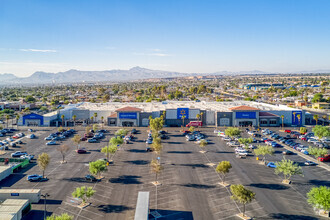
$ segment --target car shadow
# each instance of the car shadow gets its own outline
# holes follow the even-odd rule
[[[252,187],[261,188],[275,190],[284,190],[289,188],[290,187],[279,184],[269,184],[255,183],[251,183],[253,184],[248,185]]]
[[[183,144],[183,142],[174,142],[169,141],[169,142],[166,143],[170,144]]]
[[[126,211],[131,210],[134,208],[123,205],[98,205],[100,206],[95,206],[97,207],[99,211],[106,213],[120,213]]]
[[[281,213],[270,213],[268,217],[264,217],[262,218],[266,220],[275,219],[292,220],[298,220],[296,219],[303,220],[318,220],[319,218],[314,217],[310,216],[300,215],[293,215]]]
[[[142,177],[141,176],[129,175],[122,175],[117,178],[113,178],[109,179],[109,182],[112,183],[129,184],[141,184],[142,182],[137,179]]]
[[[143,160],[134,160],[130,161],[123,161],[126,163],[137,165],[146,165],[150,163],[149,161]]]

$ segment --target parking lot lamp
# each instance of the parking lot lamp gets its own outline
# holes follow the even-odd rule
[[[51,196],[47,193],[43,194],[41,194],[41,197],[44,198],[44,220],[46,220],[46,211],[47,213],[46,208],[46,203],[47,197]]]

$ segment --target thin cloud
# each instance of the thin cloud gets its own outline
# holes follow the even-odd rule
[[[152,49],[148,49],[151,51],[156,52],[162,52],[163,50],[156,48]]]
[[[35,49],[19,49],[20,51],[29,52],[37,52],[50,53],[54,53],[58,51],[54,50],[49,50]]]
[[[161,53],[133,53],[134,55],[143,56],[153,56],[164,57],[173,56],[171,54]]]

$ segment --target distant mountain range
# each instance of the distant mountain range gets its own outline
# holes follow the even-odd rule
[[[90,71],[70,70],[63,72],[54,73],[38,72],[33,73],[30,77],[18,77],[13,74],[0,74],[0,85],[12,85],[35,84],[49,84],[80,83],[87,82],[85,83],[102,82],[109,82],[128,81],[145,79],[158,78],[163,78],[182,77],[202,75],[244,75],[267,74],[273,74],[257,70],[249,71],[231,72],[227,71],[199,74],[201,73],[183,73],[167,71],[155,70],[148,69],[139,67],[135,67],[128,70],[116,70],[94,71]],[[320,70],[316,71],[302,71],[298,73],[330,73],[330,70]]]

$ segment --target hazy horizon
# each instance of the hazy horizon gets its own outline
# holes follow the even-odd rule
[[[327,26],[330,22],[330,1],[323,0],[317,1],[308,0],[296,1],[277,0],[271,1],[254,0],[248,1],[239,0],[227,1],[222,0],[206,1],[131,1],[49,1],[33,0],[29,1],[3,0],[0,4],[0,31],[5,34],[0,34],[0,73],[11,73],[21,77],[27,77],[37,71],[56,73],[74,69],[85,71],[97,71],[117,69],[126,70],[136,66],[144,68],[185,73],[211,73],[225,71],[233,72],[258,70],[265,72],[277,72],[281,73],[322,70],[330,70],[330,30]]]

